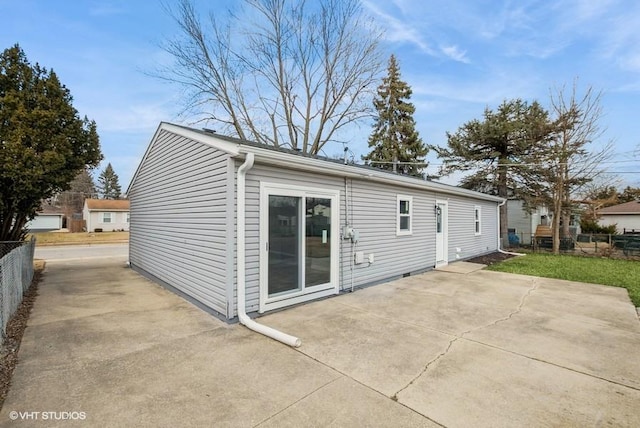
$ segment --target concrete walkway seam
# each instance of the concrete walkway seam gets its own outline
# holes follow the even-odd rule
[[[414,413],[415,413],[444,428],[446,428],[446,426],[436,421],[427,415],[419,412],[417,410],[407,406],[392,397],[388,397],[388,396],[366,384],[365,384],[349,375],[334,367],[316,358],[305,353],[299,348],[294,348],[293,350],[300,353],[311,360],[320,364],[340,374],[345,378],[349,379],[358,384],[387,399],[391,399],[391,400]],[[321,389],[326,386],[342,378],[338,378],[333,380],[325,385],[317,389],[316,391]],[[261,424],[267,422],[265,421],[260,422]],[[272,415],[269,419],[275,416],[276,415]],[[307,396],[312,395],[308,394]]]
[[[448,344],[445,350],[430,361],[426,365],[421,372],[406,385],[394,394],[392,398],[398,401],[398,395],[405,390],[426,373],[432,365],[448,354],[453,344],[460,339],[465,339],[465,335],[478,330],[496,325],[501,322],[511,319],[513,316],[521,311],[527,299],[538,287],[535,279],[532,280],[533,285],[523,296],[517,308],[506,316],[490,323],[479,327],[473,328],[463,332],[459,335],[456,335]]]

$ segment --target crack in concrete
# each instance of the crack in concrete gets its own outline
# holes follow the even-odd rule
[[[340,376],[320,386],[308,393],[304,395],[290,404],[279,410],[273,414],[269,416],[263,420],[252,426],[254,428],[258,427],[263,424],[289,409],[313,394],[320,390],[337,381],[338,380],[343,378],[345,376]]]
[[[522,297],[516,309],[504,317],[482,326],[470,329],[461,333],[450,340],[445,350],[428,362],[420,373],[416,376],[406,385],[395,393],[391,398],[396,401],[398,401],[398,395],[414,383],[427,372],[430,367],[449,353],[454,343],[460,339],[464,339],[464,336],[472,332],[485,328],[497,325],[498,323],[506,321],[510,319],[515,315],[521,312],[528,297],[538,288],[539,285],[534,278],[532,281],[532,285]]]
[[[465,338],[465,340],[487,347],[528,359],[553,366],[586,376],[606,382],[622,387],[640,391],[640,387],[633,386],[622,382],[602,377],[595,374],[574,368],[540,358],[533,356],[521,353],[505,348],[469,338]]]
[[[398,401],[398,395],[410,386],[422,376],[429,368],[433,364],[446,355],[450,350],[453,344],[458,340],[462,338],[462,336],[456,336],[451,340],[449,341],[448,345],[444,351],[436,356],[435,358],[428,362],[420,373],[416,376],[406,385],[395,393],[391,398],[396,401]]]
[[[509,320],[515,315],[521,312],[527,299],[534,291],[538,289],[539,285],[534,278],[532,281],[533,285],[522,298],[516,310],[512,312],[507,316],[497,320],[484,326],[472,329],[461,334],[461,336],[480,329],[489,327],[494,326],[501,322]]]
[[[394,396],[390,397],[370,386],[342,371],[337,368],[330,365],[309,354],[305,353],[303,349],[299,348],[291,348],[295,351],[317,363],[341,375],[342,376],[326,384],[327,385],[341,378],[346,378],[375,393],[386,398],[390,398],[395,401],[399,405],[410,411],[418,414],[437,425],[442,427],[446,427],[425,414],[417,410],[397,401]],[[323,388],[325,386],[317,388],[318,390]],[[263,424],[266,420],[259,423]]]

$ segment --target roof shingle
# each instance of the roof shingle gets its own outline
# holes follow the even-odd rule
[[[625,203],[616,205],[604,208],[598,210],[598,214],[640,214],[640,201],[632,201]]]
[[[86,203],[89,210],[96,210],[103,211],[107,210],[120,211],[130,211],[130,200],[119,200],[97,199],[86,199]]]

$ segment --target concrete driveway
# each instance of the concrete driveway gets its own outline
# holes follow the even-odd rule
[[[525,426],[640,426],[640,324],[625,289],[474,270],[475,266],[457,263],[448,271],[435,271],[264,316],[259,321],[300,337],[304,343],[297,351],[237,325],[227,325],[126,268],[124,258],[49,262],[23,342],[11,389],[0,415],[1,426],[256,426],[267,427],[336,426],[514,427]]]

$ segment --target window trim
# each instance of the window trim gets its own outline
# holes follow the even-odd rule
[[[401,236],[412,235],[413,225],[413,197],[408,195],[404,195],[398,194],[396,201],[396,236]],[[400,212],[400,207],[401,201],[407,201],[409,204],[409,214],[404,214]],[[409,219],[409,229],[401,229],[401,218],[405,217]]]
[[[318,188],[285,184],[274,182],[260,182],[260,201],[259,205],[260,225],[259,238],[260,242],[259,281],[259,313],[281,308],[339,293],[340,279],[340,249],[342,245],[340,234],[340,191],[329,188]],[[305,286],[300,291],[278,295],[268,295],[268,256],[267,243],[269,239],[268,197],[273,194],[303,198],[312,197],[318,197],[331,199],[331,258],[331,265],[330,282],[324,284]],[[306,238],[303,234],[300,245],[304,247]]]
[[[479,236],[482,235],[482,227],[481,206],[475,204],[474,209],[474,232],[475,236]]]
[[[102,223],[107,224],[107,223],[110,224],[114,223],[114,217],[112,212],[108,212],[104,211],[106,212],[102,212]],[[105,215],[107,215],[108,213],[109,217],[108,221],[105,221],[106,219]]]

